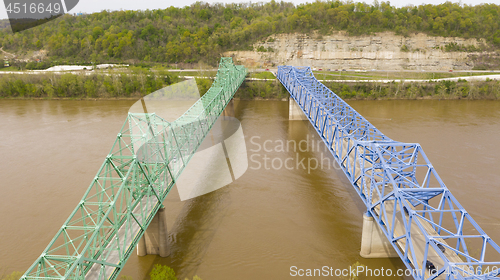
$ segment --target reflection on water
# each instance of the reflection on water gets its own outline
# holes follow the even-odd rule
[[[311,147],[318,138],[308,122],[287,121],[288,103],[279,101],[235,101],[235,116],[241,121],[249,158],[249,168],[243,176],[228,186],[203,196],[182,202],[174,190],[165,201],[169,216],[169,234],[172,255],[166,259],[155,256],[138,257],[133,254],[121,274],[143,280],[156,263],[168,265],[175,269],[180,279],[197,275],[204,279],[281,279],[290,277],[290,266],[315,269],[324,266],[344,269],[357,261],[371,268],[403,268],[399,259],[362,259],[359,255],[363,206],[360,199],[341,174],[332,169],[313,168],[314,160],[327,162],[332,156],[322,147]],[[133,101],[58,101],[0,100],[1,191],[0,202],[0,269],[25,271],[45,247],[81,198],[111,147]],[[495,214],[500,212],[496,199],[500,193],[499,180],[500,147],[496,143],[500,133],[500,102],[492,101],[354,101],[348,102],[384,133],[395,140],[420,143],[443,180],[461,203],[493,239],[500,243],[499,220]],[[306,142],[304,149],[280,149],[280,141]],[[268,161],[268,169],[264,169],[264,161]],[[288,158],[288,168],[284,165]]]

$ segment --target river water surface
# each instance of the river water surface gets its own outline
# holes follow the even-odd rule
[[[132,255],[121,274],[137,279],[145,279],[155,264],[164,264],[173,268],[181,279],[197,275],[204,279],[291,279],[291,266],[308,270],[325,266],[344,269],[358,262],[372,268],[396,269],[404,267],[400,259],[364,259],[359,257],[363,204],[345,178],[330,165],[332,157],[325,151],[309,122],[288,121],[288,101],[235,101],[235,116],[241,121],[249,158],[249,167],[246,173],[230,185],[203,196],[179,204],[174,192],[165,201],[171,208],[169,231],[171,254],[167,259],[154,256],[139,257]],[[109,151],[133,101],[80,101],[0,100],[0,272],[25,271],[41,253],[80,200]],[[498,200],[500,190],[500,101],[470,101],[398,100],[394,101],[350,101],[351,105],[384,133],[395,140],[420,143],[444,182],[470,214],[496,242],[500,242],[500,206]]]

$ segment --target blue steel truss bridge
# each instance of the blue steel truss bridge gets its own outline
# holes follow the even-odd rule
[[[310,67],[279,66],[277,77],[313,126],[328,148],[367,208],[366,216],[373,219],[397,254],[416,279],[500,279],[500,248],[481,228],[460,204],[443,182],[419,144],[398,142],[387,137],[344,101],[315,78]]]

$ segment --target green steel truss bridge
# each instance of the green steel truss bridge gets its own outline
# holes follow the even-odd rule
[[[41,255],[20,279],[116,279],[118,275],[174,184],[198,148],[245,78],[247,71],[243,66],[235,66],[230,58],[222,58],[215,80],[209,90],[190,108],[174,122],[168,122],[153,113],[129,114],[109,153],[82,199]]]

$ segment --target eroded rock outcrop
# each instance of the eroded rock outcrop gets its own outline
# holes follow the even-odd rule
[[[224,54],[234,58],[248,67],[269,67],[277,65],[292,65],[297,66],[306,65],[318,68],[333,69],[350,69],[423,70],[468,70],[474,67],[472,56],[477,56],[479,52],[445,51],[447,45],[452,44],[474,48],[483,48],[487,43],[481,40],[446,37],[434,37],[419,33],[407,37],[396,35],[391,32],[386,32],[363,36],[349,36],[344,32],[337,32],[332,35],[326,36],[296,34],[278,34],[270,36],[266,41],[255,44],[254,49],[267,51],[231,51]]]

